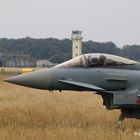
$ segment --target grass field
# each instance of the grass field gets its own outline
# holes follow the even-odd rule
[[[0,140],[131,140],[140,139],[140,136],[134,136],[134,132],[140,132],[140,120],[128,119],[125,120],[125,130],[123,131],[115,129],[115,128],[119,114],[119,111],[108,111],[104,109],[102,105],[102,101],[101,97],[87,92],[71,92],[73,91],[61,92],[62,93],[57,92],[49,93],[51,92],[32,89],[14,85],[3,82],[2,81],[6,76],[0,76]]]

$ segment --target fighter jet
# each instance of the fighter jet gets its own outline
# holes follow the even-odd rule
[[[118,120],[119,124],[121,124],[125,118],[133,118],[140,119],[140,63],[126,58],[109,54],[95,53],[89,54],[84,54],[63,63],[57,65],[51,68],[48,68],[28,73],[20,75],[7,79],[6,80],[7,82],[16,84],[33,88],[42,89],[51,91],[56,90],[62,91],[63,90],[88,91],[96,91],[95,94],[100,94],[103,99],[103,104],[108,110],[117,109],[121,110],[120,116]]]

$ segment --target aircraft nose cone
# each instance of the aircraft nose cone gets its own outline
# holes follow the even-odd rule
[[[51,79],[51,73],[50,69],[41,69],[43,70],[39,70],[37,71],[24,74],[23,74],[16,76],[13,77],[5,80],[7,82],[15,84],[29,87],[41,89],[48,89],[48,90],[50,89]]]

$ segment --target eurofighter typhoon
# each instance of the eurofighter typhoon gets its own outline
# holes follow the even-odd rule
[[[84,54],[63,63],[57,65],[51,68],[48,68],[28,73],[16,76],[5,80],[5,81],[16,84],[33,88],[48,90],[50,91],[57,90],[61,91],[62,90],[88,91],[96,91],[95,94],[100,94],[103,99],[103,104],[108,110],[115,109],[120,109],[121,113],[119,119],[119,124],[121,124],[125,118],[133,118],[140,119],[140,63],[121,57],[113,55],[108,54],[96,53],[89,54]]]

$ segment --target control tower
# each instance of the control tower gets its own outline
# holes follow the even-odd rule
[[[77,31],[72,31],[72,35],[71,40],[72,38],[72,58],[76,57],[82,54],[82,39],[83,39],[82,35],[82,31],[75,30]]]

